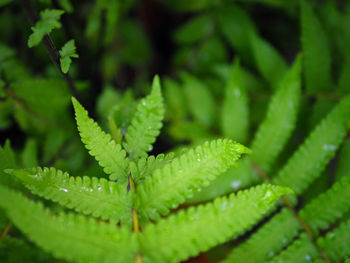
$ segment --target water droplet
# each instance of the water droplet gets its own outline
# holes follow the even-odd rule
[[[274,256],[274,252],[272,251],[269,252],[269,257],[273,257]]]
[[[330,145],[324,144],[323,147],[324,150],[329,151],[335,151],[336,150],[336,146],[334,145]]]
[[[198,158],[197,157],[197,161],[200,162],[202,160]]]
[[[59,192],[60,191],[68,192],[68,189],[63,188],[59,188]]]
[[[233,181],[231,182],[231,186],[233,189],[237,189],[241,184],[241,181]]]
[[[305,259],[309,261],[310,259],[311,261],[311,259],[310,255],[307,255],[306,254]]]
[[[240,96],[241,94],[240,95],[240,90],[239,89],[235,89],[234,92],[235,97],[236,96]]]

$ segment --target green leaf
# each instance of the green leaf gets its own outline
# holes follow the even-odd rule
[[[273,205],[280,195],[287,194],[291,194],[290,189],[282,187],[269,185],[262,185],[246,191],[242,191],[237,194],[232,194],[228,197],[218,198],[214,202],[184,210],[165,219],[161,219],[156,225],[150,224],[144,228],[143,234],[140,238],[140,247],[141,251],[144,255],[143,262],[147,263],[152,262],[179,262],[196,255],[243,233],[254,225]]]
[[[76,52],[75,40],[73,39],[67,42],[66,42],[59,52],[60,56],[60,60],[61,68],[63,73],[67,73],[69,71],[70,65],[72,61],[71,58],[78,58],[79,56]]]
[[[348,138],[343,144],[339,154],[339,160],[337,164],[335,177],[336,175],[336,180],[338,180],[343,177],[348,175],[350,171],[350,161],[349,163],[350,157],[350,141]]]
[[[281,212],[276,215],[255,232],[245,241],[232,250],[222,263],[241,262],[248,262],[253,263],[268,262],[272,257],[280,252],[298,233],[301,228],[300,224],[290,210],[284,208]]]
[[[121,183],[127,183],[127,175],[128,161],[126,158],[126,152],[122,148],[120,144],[116,144],[109,134],[104,133],[98,125],[93,119],[89,118],[88,113],[75,98],[72,98],[77,124],[81,139],[85,146],[89,151],[90,155],[94,156],[95,158],[104,169],[104,172],[109,175],[110,180],[117,180]]]
[[[38,147],[37,142],[33,139],[28,139],[26,142],[24,149],[22,153],[22,163],[23,167],[28,168],[30,168],[38,165]]]
[[[340,262],[350,256],[350,249],[349,251],[350,243],[350,220],[347,220],[341,224],[341,225],[329,232],[328,232],[326,236],[318,239],[317,243],[327,254],[332,262]]]
[[[72,13],[74,9],[74,8],[70,0],[58,0],[59,5],[68,13]]]
[[[16,160],[15,158],[15,154],[12,148],[11,149],[10,141],[7,140],[3,148],[0,145],[0,184],[13,187],[16,183],[8,174],[3,171],[6,169],[12,169],[17,168]]]
[[[246,12],[238,7],[233,5],[226,6],[217,13],[220,28],[223,34],[227,39],[236,52],[237,51],[243,61],[249,64],[253,64],[253,54],[251,50],[250,39],[250,35],[252,32],[256,32],[256,27],[254,23]]]
[[[137,188],[138,193],[135,208],[139,210],[142,217],[154,219],[159,219],[159,214],[164,215],[169,214],[169,209],[176,208],[179,204],[184,202],[188,198],[192,196],[194,191],[198,191],[203,186],[207,185],[217,176],[224,172],[237,161],[241,154],[248,153],[249,149],[228,139],[212,141],[211,143],[207,142],[202,145],[190,150],[186,153],[176,158],[170,163],[159,169],[155,170],[152,177],[148,177],[141,186]]]
[[[255,61],[256,67],[260,73],[270,84],[272,88],[276,87],[281,79],[281,76],[283,76],[287,70],[287,66],[285,61],[281,55],[277,51],[274,47],[264,40],[256,33],[252,31],[250,35],[250,43],[254,57]]]
[[[91,178],[86,176],[82,177],[73,177],[68,174],[54,168],[31,168],[33,169],[15,170],[6,170],[11,174],[15,176],[22,181],[25,186],[33,193],[40,196],[82,213],[106,220],[110,220],[114,224],[120,221],[125,222],[129,221],[131,208],[131,195],[127,193],[127,188],[123,185],[112,182],[102,178],[101,179],[94,177]]]
[[[290,263],[294,262],[307,263],[319,255],[317,250],[307,235],[303,233],[304,234],[301,234],[299,239],[298,239],[290,246],[280,254],[271,261],[269,262],[272,263],[286,263],[290,262]]]
[[[50,211],[44,208],[42,204],[31,201],[20,194],[4,187],[0,185],[0,207],[4,209],[13,223],[33,241],[45,250],[51,253],[56,257],[69,261],[86,262],[101,262],[105,263],[120,262],[132,262],[134,254],[137,248],[137,244],[135,239],[127,229],[120,229],[113,225],[100,221],[98,222],[80,215],[68,214],[52,215]]]
[[[305,73],[306,89],[308,93],[313,93],[317,91],[330,90],[332,85],[331,76],[331,55],[327,37],[319,21],[308,2],[303,0],[301,3],[301,26],[302,30],[301,41],[304,55]]]
[[[42,40],[45,35],[50,33],[53,29],[62,27],[61,26],[61,22],[60,24],[59,20],[61,16],[64,12],[63,10],[55,9],[44,9],[46,10],[40,12],[40,14],[41,20],[36,23],[34,27],[31,28],[33,32],[29,37],[28,42],[28,47],[30,48],[38,45]]]
[[[125,136],[126,142],[124,146],[129,155],[132,160],[136,160],[140,157],[147,157],[147,152],[152,150],[152,145],[155,141],[160,132],[162,125],[162,121],[164,117],[164,109],[163,100],[161,92],[160,80],[158,76],[155,76],[152,85],[152,89],[151,94],[141,100],[137,106],[137,110],[133,118]]]
[[[205,83],[204,83],[195,77],[187,73],[182,73],[181,77],[184,83],[184,90],[185,94],[188,104],[189,110],[195,119],[204,126],[209,127],[213,124],[215,116],[215,102],[213,97]]]
[[[202,40],[207,37],[213,32],[214,28],[214,22],[212,16],[208,14],[202,14],[204,15],[200,15],[193,18],[188,22],[187,22],[175,31],[174,36],[175,41],[180,44],[192,44],[198,41]]]
[[[333,108],[333,109],[310,134],[303,143],[288,161],[286,165],[281,169],[274,181],[277,185],[284,185],[292,188],[297,194],[301,194],[321,173],[327,164],[335,154],[336,151],[346,135],[348,129],[347,125],[349,121],[350,113],[350,96],[347,96]]]
[[[168,154],[160,154],[156,156],[156,157],[152,155],[147,157],[148,158],[140,158],[136,164],[133,162],[130,163],[130,168],[131,174],[135,183],[139,183],[143,182],[144,179],[152,175],[155,170],[161,168],[172,161],[174,158],[174,153],[170,153]]]
[[[237,60],[232,67],[230,76],[226,83],[225,96],[222,108],[221,119],[221,126],[222,132],[225,137],[233,139],[239,142],[244,143],[249,135],[249,113],[247,93],[241,73],[239,61]]]
[[[295,127],[297,118],[301,93],[301,57],[297,57],[296,61],[280,83],[279,87],[273,96],[269,105],[266,117],[256,133],[252,145],[252,150],[253,152],[251,158],[254,163],[259,165],[260,168],[266,173],[270,172],[271,165],[275,160],[285,145]]]
[[[344,177],[333,185],[329,190],[321,194],[304,208],[300,211],[300,215],[303,219],[314,232],[317,233],[317,230],[326,230],[333,223],[338,219],[342,217],[350,208],[350,174]]]

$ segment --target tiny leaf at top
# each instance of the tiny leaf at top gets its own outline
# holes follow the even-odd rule
[[[158,76],[155,76],[152,85],[152,89],[151,94],[141,100],[137,106],[137,110],[133,118],[125,136],[126,142],[124,143],[124,147],[128,153],[131,160],[136,160],[140,157],[147,157],[147,152],[152,150],[152,145],[155,141],[160,132],[162,126],[162,122],[164,115],[164,109],[163,100],[161,92],[160,80]]]

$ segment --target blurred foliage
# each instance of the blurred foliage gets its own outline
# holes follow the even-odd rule
[[[90,1],[62,0],[40,0],[22,1],[0,0],[0,128],[1,136],[0,183],[26,192],[18,182],[2,171],[8,168],[27,168],[35,166],[53,166],[76,176],[105,177],[103,171],[86,151],[80,141],[74,122],[70,96],[77,96],[105,132],[109,132],[116,141],[123,142],[132,118],[137,110],[138,98],[148,93],[151,79],[155,74],[160,74],[165,107],[165,123],[159,139],[155,144],[151,154],[172,151],[179,154],[206,141],[225,137],[246,145],[253,150],[253,154],[240,160],[236,168],[231,168],[189,200],[187,205],[200,203],[268,181],[282,184],[294,188],[298,195],[292,202],[298,211],[302,211],[321,194],[331,190],[334,183],[348,177],[350,172],[350,146],[348,138],[349,111],[347,103],[350,90],[350,2],[342,0],[307,1],[291,0],[194,0],[190,1],[150,0],[100,0]],[[254,230],[233,241],[219,246],[193,260],[200,263],[203,258],[210,262],[234,262],[246,248],[249,252],[257,247],[256,240],[267,245],[261,249],[261,257],[248,262],[295,262],[289,256],[300,252],[300,258],[307,255],[316,260],[321,258],[319,249],[325,252],[333,262],[339,262],[350,256],[342,251],[350,251],[349,244],[330,237],[333,233],[348,242],[350,237],[340,234],[338,230],[349,230],[349,211],[342,210],[338,217],[330,219],[330,226],[315,234],[313,242],[309,242],[300,225],[287,233],[264,234],[269,229],[282,229],[282,222],[294,220],[278,211],[261,221]],[[1,211],[0,220],[0,262],[54,262],[52,258],[30,242],[13,225],[5,238],[1,236],[9,221]],[[299,192],[286,178],[302,178],[307,175],[309,179]],[[42,44],[48,33],[53,46]],[[10,257],[11,251],[23,251],[14,258]],[[272,241],[284,242],[282,246],[274,245]],[[338,253],[334,247],[346,246]],[[48,201],[48,206],[61,210]]]

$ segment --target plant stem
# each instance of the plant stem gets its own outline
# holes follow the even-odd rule
[[[132,207],[132,216],[133,232],[138,232],[140,231],[140,227],[139,223],[138,214],[134,207]],[[129,180],[130,190],[136,190],[135,184],[133,180],[131,175],[129,175]],[[135,259],[136,261],[136,263],[142,263],[142,259],[140,254],[137,254]]]
[[[2,243],[9,231],[12,225],[10,224],[12,223],[8,223],[4,228],[2,231],[1,235],[0,236],[0,243]]]
[[[296,218],[308,236],[315,246],[326,263],[330,263],[331,262],[328,257],[324,250],[320,247],[318,245],[316,241],[316,237],[315,237],[307,223],[300,217],[297,211],[289,200],[289,199],[284,196],[280,196],[282,201],[293,214]],[[252,164],[252,166],[255,172],[264,180],[271,184],[274,184],[273,180],[256,164]]]
[[[69,73],[63,73],[60,66],[60,56],[50,36],[49,35],[45,35],[42,41],[43,44],[51,60],[60,72],[62,76],[65,80],[67,83],[69,88],[74,96],[78,99],[79,97],[78,93],[76,89],[72,78]],[[37,21],[39,21],[39,18],[30,0],[20,0],[25,11],[32,26],[34,26]]]

